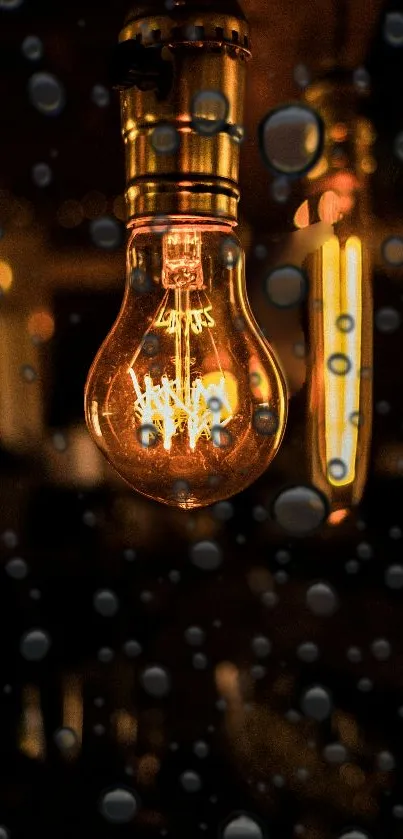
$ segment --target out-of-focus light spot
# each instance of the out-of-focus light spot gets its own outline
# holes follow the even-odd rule
[[[48,340],[53,336],[54,330],[54,319],[49,311],[43,310],[41,311],[34,312],[29,316],[28,323],[28,331],[33,340],[39,342],[44,342]]]
[[[350,512],[347,508],[337,510],[333,511],[328,517],[327,522],[329,525],[334,526],[338,525],[348,517]]]
[[[343,123],[337,123],[331,127],[329,133],[330,137],[336,142],[343,142],[347,139],[348,131],[347,126]]]
[[[377,168],[377,163],[374,157],[370,156],[365,156],[361,161],[360,166],[362,171],[366,174],[371,174],[375,172]]]
[[[107,206],[107,200],[104,194],[98,191],[94,190],[87,193],[82,200],[82,209],[85,217],[92,220],[105,213]]]
[[[315,180],[323,175],[327,172],[328,168],[328,162],[325,156],[322,156],[319,160],[317,164],[307,173],[308,180]]]
[[[384,37],[388,44],[394,47],[403,47],[403,14],[399,11],[393,11],[386,14],[383,30]]]
[[[25,57],[30,60],[33,61],[39,60],[43,54],[43,45],[41,40],[37,36],[33,35],[28,35],[24,40],[22,44],[22,51]]]
[[[399,236],[392,236],[383,242],[382,247],[382,255],[384,260],[390,265],[395,267],[399,267],[403,265],[403,238]]]
[[[2,293],[7,292],[10,288],[13,282],[13,272],[10,265],[7,261],[1,259],[0,264],[0,289]]]
[[[340,199],[336,192],[330,190],[323,193],[319,201],[318,209],[318,213],[321,220],[329,224],[335,224],[340,218]]]
[[[301,229],[309,226],[310,221],[309,212],[309,203],[306,199],[298,208],[294,216],[294,223],[295,227]]]
[[[29,98],[33,106],[41,113],[48,116],[56,116],[62,111],[65,103],[65,95],[63,86],[57,78],[52,74],[45,72],[40,72],[35,74],[29,79],[28,90]]]
[[[113,206],[113,212],[116,218],[122,221],[126,221],[126,204],[124,195],[119,195],[114,199]]]
[[[65,228],[73,228],[79,225],[83,220],[84,215],[82,206],[77,200],[68,200],[63,202],[59,208],[57,213],[57,217],[60,225]]]

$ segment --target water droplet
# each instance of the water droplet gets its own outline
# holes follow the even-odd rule
[[[18,580],[24,579],[28,573],[28,566],[25,560],[19,557],[15,557],[7,562],[5,568],[7,574],[12,578]]]
[[[207,657],[202,653],[197,653],[193,655],[192,659],[193,667],[198,670],[202,670],[206,668],[208,663]]]
[[[390,403],[389,403],[385,400],[381,400],[376,403],[375,408],[376,411],[378,415],[385,416],[390,413],[391,407]]]
[[[201,759],[206,758],[209,753],[210,749],[207,743],[203,741],[197,741],[194,745],[193,750],[196,756]]]
[[[383,772],[387,772],[392,771],[395,767],[395,759],[393,755],[388,751],[381,751],[376,757],[376,765],[379,770]]]
[[[370,87],[370,76],[368,72],[365,67],[358,67],[353,74],[353,84],[355,88],[359,94],[363,94],[368,92]]]
[[[362,426],[363,424],[364,419],[362,413],[359,411],[355,411],[350,414],[349,419],[349,420],[353,426],[357,427],[357,428]]]
[[[179,134],[175,126],[168,123],[161,123],[154,128],[150,138],[152,147],[157,154],[173,154],[178,150],[180,142]]]
[[[392,236],[385,240],[382,245],[382,255],[385,262],[394,267],[400,267],[403,263],[403,238],[399,236]],[[398,155],[403,162],[403,131],[399,136],[401,139],[401,154]],[[395,152],[396,150],[396,143],[395,145]]]
[[[179,780],[180,780],[181,785],[186,792],[194,793],[199,791],[202,786],[201,778],[196,772],[188,770],[182,773]]]
[[[214,570],[220,566],[222,562],[222,553],[220,547],[215,542],[209,541],[200,541],[191,546],[190,553],[191,562],[197,567],[202,570]]]
[[[159,353],[160,345],[159,336],[154,334],[150,332],[145,335],[142,341],[142,351],[149,357],[154,356]]]
[[[395,309],[390,307],[383,307],[376,312],[375,317],[375,323],[378,330],[383,333],[393,333],[400,327],[401,319],[399,312]]]
[[[392,812],[394,817],[399,819],[403,819],[403,805],[399,804],[394,806]]]
[[[319,651],[318,647],[315,643],[311,642],[303,642],[298,646],[297,651],[297,655],[300,660],[306,663],[312,663],[317,660],[319,655]]]
[[[343,376],[349,373],[352,368],[352,365],[349,357],[342,353],[334,353],[328,358],[327,365],[329,369],[332,373],[336,375]]]
[[[397,11],[395,12],[388,12],[385,18],[383,30],[384,36],[387,43],[394,47],[399,47],[403,46],[403,14]]]
[[[301,702],[301,708],[304,714],[318,721],[322,721],[328,717],[331,711],[332,705],[331,697],[329,691],[319,685],[315,685],[304,692]]]
[[[99,649],[98,654],[98,660],[102,663],[106,664],[111,662],[114,658],[114,650],[109,647],[103,647]]]
[[[348,333],[354,330],[355,326],[355,320],[351,315],[347,314],[342,314],[337,317],[336,322],[336,326],[340,331],[344,333]]]
[[[297,486],[285,490],[280,493],[274,503],[273,508],[273,514],[274,518],[283,529],[294,535],[301,536],[311,533],[319,527],[327,517],[328,513],[327,505],[324,498],[318,491],[311,487],[305,486]]]
[[[171,689],[171,679],[167,670],[163,667],[159,665],[153,665],[145,668],[141,674],[140,679],[142,685],[145,691],[151,696],[157,698],[161,698],[167,695]]]
[[[13,10],[18,8],[22,5],[23,1],[24,0],[0,0],[0,9],[9,10]]]
[[[21,375],[24,380],[29,383],[33,383],[37,378],[37,374],[34,368],[30,365],[26,364],[21,367]]]
[[[135,639],[131,639],[124,643],[123,649],[124,653],[130,658],[135,658],[142,653],[142,648],[138,641],[134,640]]]
[[[91,101],[99,107],[103,108],[108,106],[110,101],[110,95],[108,89],[104,86],[100,84],[96,84],[92,89],[91,94]]]
[[[347,466],[344,461],[338,458],[334,458],[328,462],[327,469],[329,478],[339,481],[344,479],[347,474]]]
[[[213,445],[220,448],[225,449],[229,447],[233,444],[233,440],[232,435],[230,431],[224,427],[219,425],[216,425],[211,428],[211,438]]]
[[[362,692],[369,692],[373,689],[373,684],[372,680],[366,677],[360,678],[357,684],[357,688]]]
[[[33,661],[41,661],[47,654],[51,645],[51,641],[48,633],[41,629],[33,629],[26,632],[22,637],[20,643],[20,653],[26,660]]]
[[[66,754],[74,752],[79,747],[78,738],[76,732],[72,729],[68,727],[60,727],[54,734],[54,741],[59,750],[63,753]]]
[[[138,807],[137,801],[132,791],[117,787],[103,794],[100,801],[99,808],[101,813],[107,821],[117,824],[127,823],[133,819]]]
[[[258,433],[264,436],[272,436],[277,432],[279,424],[278,416],[275,411],[267,407],[264,406],[256,408],[253,414],[253,427]]]
[[[306,88],[309,84],[311,79],[311,75],[309,69],[303,64],[299,64],[295,66],[293,76],[294,74],[294,79],[297,85],[302,88]]]
[[[229,104],[224,94],[219,90],[204,90],[197,93],[194,97],[192,103],[191,112],[194,129],[199,133],[206,136],[212,136],[222,131],[225,127],[229,110]]]
[[[194,646],[198,646],[203,644],[205,640],[205,632],[200,627],[196,626],[191,626],[186,629],[184,634],[185,640],[189,645]]]
[[[57,78],[52,74],[45,72],[38,72],[31,77],[28,84],[28,94],[32,105],[42,114],[52,116],[57,116],[63,110],[65,103],[65,95],[63,86]]]
[[[253,508],[252,513],[253,519],[258,522],[263,522],[267,520],[268,518],[268,512],[263,506],[259,505],[257,505],[257,506]]]
[[[233,814],[228,821],[222,832],[220,835],[220,839],[263,839],[263,833],[258,823],[250,816],[246,814]]]
[[[30,60],[33,61],[39,60],[43,54],[43,46],[42,42],[39,37],[33,35],[29,35],[22,41],[22,51],[25,57]]]
[[[263,160],[268,167],[282,174],[293,175],[302,174],[308,171],[317,161],[322,153],[323,143],[323,125],[319,116],[307,106],[299,104],[293,104],[273,109],[261,122],[259,128],[260,149]]]
[[[223,501],[219,502],[212,507],[212,514],[215,519],[219,521],[228,521],[233,517],[234,513],[234,508],[231,502]]]
[[[160,437],[157,429],[154,425],[150,424],[144,424],[139,427],[136,431],[136,435],[140,443],[143,448],[150,448],[154,446],[158,441]]]
[[[347,761],[348,757],[347,751],[344,745],[338,742],[326,745],[323,751],[324,758],[328,763],[333,764],[341,764]]]
[[[386,569],[385,576],[385,582],[388,587],[392,589],[398,589],[403,588],[403,565],[394,564],[390,566]]]
[[[261,636],[256,636],[252,639],[251,646],[253,652],[256,657],[260,658],[264,658],[271,654],[272,647],[272,643],[267,637],[259,635]]]
[[[35,184],[40,187],[46,187],[51,183],[52,179],[52,171],[49,165],[45,163],[38,163],[33,166],[32,171],[32,178]]]
[[[318,582],[309,587],[306,596],[306,604],[312,613],[318,616],[325,616],[327,617],[333,615],[338,607],[338,598],[336,592],[332,589],[330,585],[324,582]]]
[[[136,268],[131,271],[130,278],[130,285],[133,290],[141,293],[145,293],[151,291],[153,287],[153,284],[151,279],[142,268]]]
[[[90,224],[90,233],[92,241],[97,247],[109,250],[118,248],[121,243],[121,227],[115,219],[107,216],[103,216],[92,220]]]
[[[265,283],[265,290],[270,303],[276,307],[285,309],[293,307],[300,304],[305,297],[307,289],[307,283],[305,273],[296,267],[286,265],[274,269],[267,277]]]
[[[117,613],[119,606],[119,601],[117,596],[113,591],[104,589],[106,590],[100,590],[96,592],[93,598],[93,604],[96,611],[101,615],[105,617],[111,617]]]
[[[241,250],[237,240],[230,236],[226,236],[222,241],[220,247],[220,259],[224,266],[229,270],[234,269],[238,264],[241,254]]]
[[[231,138],[235,143],[240,144],[244,141],[245,137],[245,129],[240,125],[231,125],[228,129],[228,133]]]
[[[284,204],[289,199],[291,192],[291,188],[289,180],[286,177],[282,176],[280,177],[276,177],[273,181],[270,189],[271,195],[274,201],[278,203]]]

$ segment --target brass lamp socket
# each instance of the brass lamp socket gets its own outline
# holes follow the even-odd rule
[[[126,195],[129,223],[157,216],[214,216],[236,225],[239,194],[239,133],[242,129],[246,61],[250,56],[248,24],[235,0],[172,0],[169,10],[160,0],[149,0],[143,7],[137,6],[129,15],[119,37],[119,49],[131,54],[126,77],[115,85],[121,89],[121,118],[126,160]],[[216,104],[226,112],[219,115],[220,123],[213,123]],[[160,139],[164,140],[164,129],[169,144],[160,148]]]

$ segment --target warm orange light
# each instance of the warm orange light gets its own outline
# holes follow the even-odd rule
[[[322,156],[319,160],[317,164],[307,173],[307,178],[312,181],[324,175],[328,171],[329,165],[327,160],[325,156]]]
[[[13,272],[11,267],[9,263],[4,260],[0,260],[0,289],[2,292],[6,292],[10,289],[13,282]]]
[[[309,226],[310,220],[309,207],[309,203],[306,199],[298,208],[294,215],[294,223],[295,227],[301,229]]]
[[[28,321],[28,331],[32,338],[44,342],[48,340],[53,336],[54,330],[54,319],[49,311],[41,310],[30,314]]]
[[[321,220],[329,224],[334,224],[340,219],[340,199],[336,192],[330,190],[323,193],[319,201],[318,210],[319,216]]]
[[[248,485],[265,470],[277,451],[283,433],[286,415],[286,394],[283,379],[270,347],[260,334],[246,298],[242,253],[231,229],[224,224],[212,222],[175,225],[162,235],[149,228],[135,229],[128,247],[128,278],[124,303],[117,321],[91,368],[86,388],[86,419],[93,439],[119,473],[139,492],[168,504],[189,508],[203,506],[232,495]]]
[[[327,523],[332,526],[335,526],[340,524],[349,516],[350,512],[348,509],[344,508],[345,509],[338,509],[331,512],[327,519]]]
[[[347,126],[343,123],[336,123],[329,129],[329,136],[336,142],[342,142],[346,140],[348,135],[348,131]]]

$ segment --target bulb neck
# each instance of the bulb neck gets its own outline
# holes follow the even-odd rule
[[[237,127],[242,127],[246,60],[250,57],[248,26],[236,3],[231,0],[218,0],[216,4],[206,3],[173,5],[171,10],[155,2],[131,13],[120,35],[120,47],[133,52],[133,72],[129,71],[121,88],[121,122],[126,154],[126,194],[129,223],[136,219],[158,215],[181,216],[211,216],[236,223],[237,215],[240,141]],[[209,91],[221,97],[228,107],[219,129],[210,134],[202,115],[202,125],[195,114],[195,102],[200,93]],[[154,129],[167,125],[175,141],[166,151],[156,148]]]

